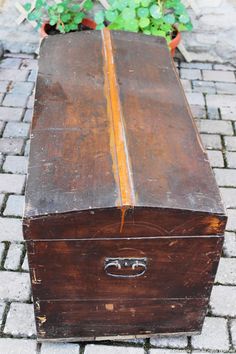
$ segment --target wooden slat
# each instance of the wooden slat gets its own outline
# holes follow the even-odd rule
[[[128,208],[132,208],[135,204],[134,188],[130,163],[129,154],[127,147],[126,135],[124,125],[124,121],[121,103],[120,101],[119,90],[116,74],[111,37],[109,29],[104,29],[102,32],[103,44],[104,62],[105,92],[107,100],[107,111],[111,121],[110,126],[111,133],[110,134],[110,141],[111,151],[114,151],[113,156],[113,166],[114,176],[117,176],[120,193],[120,200],[117,205],[121,208],[122,215],[120,231],[123,229],[125,214]]]

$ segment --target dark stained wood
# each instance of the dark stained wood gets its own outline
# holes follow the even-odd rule
[[[179,210],[144,207],[135,207],[128,210],[125,215],[125,221],[122,232],[120,232],[121,218],[121,213],[120,208],[115,208],[88,210],[71,213],[48,215],[47,217],[29,218],[24,218],[24,234],[26,239],[39,239],[79,239],[83,238],[94,239],[103,237],[110,238],[147,236],[145,237],[166,236],[173,236],[216,235],[222,235],[225,229],[226,219],[225,215],[214,215],[207,213]]]
[[[150,298],[154,299],[165,298],[190,298],[209,297],[221,252],[223,237],[197,237],[191,238],[160,238],[148,239],[144,238],[136,239],[99,240],[87,241],[75,241],[31,242],[28,249],[31,272],[34,272],[35,280],[32,285],[35,297],[44,300],[69,300],[134,299]],[[118,258],[116,257],[138,258],[147,257],[147,270],[142,276],[133,278],[117,278],[107,275],[104,266],[106,258]],[[133,274],[132,270],[128,267],[121,270],[120,274]],[[112,271],[117,272],[115,266]]]
[[[125,37],[122,32],[112,32],[114,55],[119,83],[119,87],[128,144],[129,155],[132,163],[134,185],[138,206],[145,206],[200,211],[212,213],[224,213],[220,198],[213,174],[209,166],[207,155],[204,150],[179,80],[176,76],[174,62],[170,60],[168,48],[163,45],[161,49],[157,48],[156,40],[144,41],[143,36],[129,34]]]
[[[25,218],[35,218],[58,213],[75,212],[125,206],[119,198],[123,187],[116,180],[122,177],[117,160],[114,156],[115,143],[111,141],[112,128],[107,106],[112,98],[107,97],[104,88],[106,80],[104,48],[101,32],[70,33],[66,36],[50,36],[44,41],[40,51],[39,70],[36,92],[36,100],[31,141],[32,141],[29,166],[29,175],[27,185]],[[146,207],[193,211],[220,218],[225,217],[219,194],[206,154],[203,150],[182,91],[179,86],[167,48],[161,38],[149,38],[134,34],[112,33],[111,37],[114,60],[120,99],[127,151],[135,198],[131,207]],[[61,55],[62,47],[67,56]],[[214,230],[214,234],[220,231]]]
[[[30,157],[26,195],[26,206],[25,215],[30,217],[71,211],[115,206],[118,192],[112,170],[113,163],[110,151],[109,134],[109,122],[107,118],[107,105],[103,87],[104,83],[103,65],[101,36],[99,32],[90,33],[86,31],[74,36],[55,36],[49,37],[43,42],[40,53],[38,78],[36,88],[34,116],[32,128]],[[90,57],[92,61],[92,68],[89,59]]]
[[[164,39],[123,32],[105,31],[82,32],[63,35],[49,36],[41,46],[32,131],[23,228],[27,246],[36,317],[38,339],[70,341],[101,337],[136,335],[149,336],[159,333],[195,333],[201,330],[222,248],[226,217],[217,186]]]
[[[168,333],[179,334],[183,333],[200,332],[206,311],[208,299],[201,298],[199,299],[173,299],[151,300],[142,299],[138,300],[116,300],[111,302],[97,301],[41,301],[37,303],[36,316],[42,319],[37,321],[38,338],[40,341],[48,339],[73,340],[78,340],[95,339],[97,337],[135,335],[143,335],[148,337],[152,334],[159,333],[159,334]],[[41,315],[46,313],[45,317]]]

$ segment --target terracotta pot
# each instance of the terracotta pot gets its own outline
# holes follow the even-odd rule
[[[90,29],[95,30],[97,25],[93,20],[88,18],[84,18],[82,21],[82,25]],[[41,38],[44,38],[48,36],[48,33],[47,33],[51,26],[50,26],[48,22],[44,22],[41,27],[40,30],[40,34]]]
[[[181,35],[180,32],[177,31],[177,34],[175,38],[173,38],[169,44],[169,46],[171,50],[171,55],[173,58],[175,54],[175,50],[178,45],[179,44],[181,39]]]

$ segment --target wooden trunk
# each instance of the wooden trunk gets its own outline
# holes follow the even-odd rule
[[[38,340],[55,340],[70,341],[118,337],[149,337],[155,334],[184,333],[197,333],[201,330],[221,252],[226,218],[217,186],[164,39],[129,33],[104,30],[51,36],[44,40],[41,48],[31,140],[31,146],[24,221],[24,235],[27,245],[34,301]]]

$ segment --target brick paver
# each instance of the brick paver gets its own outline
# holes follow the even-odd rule
[[[224,142],[227,150],[230,151],[236,151],[236,136],[225,136],[224,138]]]
[[[3,171],[7,173],[9,172],[15,174],[26,174],[27,172],[28,159],[24,156],[6,156],[5,163],[4,161],[3,167]]]
[[[4,284],[4,286],[1,285],[0,290],[0,300],[9,301],[29,301],[30,295],[30,283],[29,274],[25,273],[6,271],[0,271],[0,284]]]
[[[222,148],[222,144],[221,137],[220,135],[210,134],[201,134],[201,138],[206,149],[213,150],[221,150]]]
[[[22,117],[24,109],[22,108],[4,107],[0,107],[0,120],[3,121],[20,121]]]
[[[192,80],[196,79],[200,79],[201,81],[202,77],[201,72],[199,69],[183,69],[185,68],[179,70],[181,70],[181,78],[186,79]]]
[[[195,336],[192,339],[192,345],[194,349],[219,350],[229,350],[230,346],[229,340],[229,336],[227,326],[227,320],[223,318],[206,317],[204,322],[203,329],[201,335]]]
[[[66,343],[43,343],[41,349],[41,354],[66,354],[64,353],[73,354],[80,354],[80,348],[78,344]]]
[[[221,151],[208,150],[208,152],[207,152],[210,163],[212,167],[224,167],[224,164],[223,155]]]
[[[21,220],[13,218],[9,218],[5,217],[6,218],[0,217],[0,241],[5,241],[9,242],[14,241],[22,241],[23,239],[22,228],[22,224]]]
[[[220,112],[221,112],[221,116],[223,120],[229,120],[236,121],[236,108],[234,107],[221,107]]]
[[[174,337],[168,336],[162,336],[164,337],[152,338],[150,339],[150,343],[152,346],[159,347],[164,348],[162,347],[177,348],[183,348],[187,347],[188,343],[188,339],[187,336],[178,336]]]
[[[20,138],[14,139],[10,138],[7,138],[3,137],[5,138],[0,138],[0,153],[5,154],[9,154],[16,155],[21,154],[24,144],[24,139]]]
[[[14,122],[8,122],[4,130],[3,137],[27,137],[29,133],[30,126],[28,123]]]
[[[58,343],[44,343],[36,348],[35,333],[28,262],[22,235],[22,223],[21,218],[24,201],[23,197],[29,149],[29,130],[32,117],[32,110],[34,99],[34,87],[37,71],[37,60],[24,54],[15,55],[7,54],[7,58],[0,62],[0,284],[5,285],[0,287],[0,354],[75,354],[126,354],[159,354],[236,353],[236,206],[236,92],[235,68],[228,64],[194,63],[175,63],[179,69],[182,83],[191,107],[192,112],[201,133],[201,137],[221,190],[222,197],[228,210],[229,220],[227,224],[223,254],[218,270],[216,281],[212,292],[209,312],[204,325],[202,334],[190,337],[182,336],[162,336],[148,340],[119,341],[119,345],[110,341],[105,343],[72,343],[68,344]]]
[[[17,339],[9,338],[0,338],[0,353],[9,354],[35,354],[38,352],[36,351],[37,345],[36,340]]]
[[[12,193],[21,194],[23,191],[24,186],[25,182],[25,176],[21,175],[13,174],[8,174],[0,173],[0,192],[3,193]]]
[[[236,82],[234,72],[225,71],[209,70],[203,70],[203,76],[204,80],[211,81],[229,82]]]
[[[230,324],[230,328],[231,332],[232,342],[234,349],[236,349],[236,320],[232,320]]]
[[[235,302],[236,294],[236,287],[234,286],[226,286],[216,285],[218,286],[214,286],[212,291],[210,304],[211,306],[212,313],[216,316],[224,316],[235,317],[236,315],[236,300]]]
[[[126,347],[126,348],[122,350],[122,348],[117,346],[112,346],[98,345],[90,344],[92,345],[87,345],[85,349],[85,353],[83,354],[121,354],[123,350],[126,354],[145,354],[144,351],[144,349],[140,348],[136,348]]]
[[[6,323],[4,329],[4,333],[16,336],[27,337],[32,337],[36,332],[34,318],[33,308],[33,304],[20,303],[16,302],[12,302],[6,319]],[[23,321],[21,320],[24,319]]]
[[[224,202],[225,207],[228,208],[236,208],[236,188],[227,188],[221,187],[223,188],[220,188],[221,195]]]
[[[18,270],[20,266],[22,254],[24,248],[23,244],[17,243],[11,243],[9,248],[8,251],[7,256],[3,265],[6,270]]]
[[[225,240],[223,248],[225,256],[228,257],[236,257],[236,234],[232,232],[226,232],[225,235]]]
[[[3,213],[4,216],[10,216],[21,217],[23,216],[24,200],[24,196],[18,195],[10,195],[6,203],[6,206]]]

